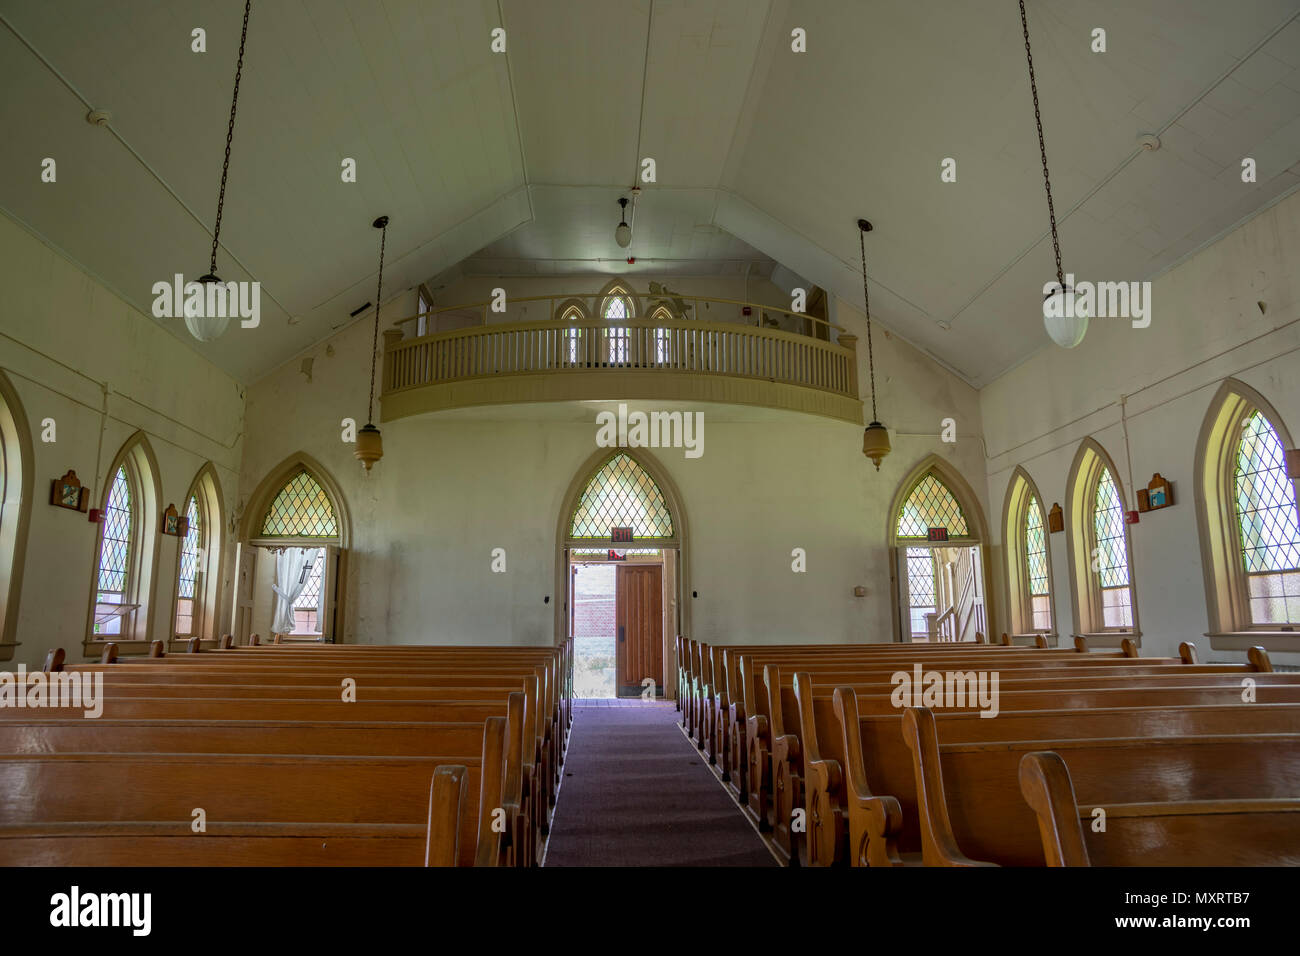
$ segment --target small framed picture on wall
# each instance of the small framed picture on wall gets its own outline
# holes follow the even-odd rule
[[[74,470],[70,470],[61,477],[52,481],[50,504],[76,511],[85,512],[88,506],[89,490],[82,485]]]

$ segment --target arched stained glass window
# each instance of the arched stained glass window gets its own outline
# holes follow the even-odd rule
[[[132,509],[133,495],[126,467],[122,465],[118,470],[111,485],[104,511],[104,522],[98,566],[96,602],[102,604],[126,604],[125,596],[128,590],[134,533],[134,519]],[[96,623],[93,630],[96,635],[121,635],[121,616],[116,616]]]
[[[1046,539],[1042,512],[1037,498],[1031,494],[1026,507],[1025,526],[1026,568],[1033,629],[1038,630],[1051,630],[1051,621]]]
[[[917,484],[904,503],[897,520],[897,536],[901,538],[927,538],[929,527],[942,527],[947,529],[949,537],[965,537],[971,535],[966,518],[956,498],[941,480],[932,472],[925,475]]]
[[[633,317],[632,301],[621,287],[613,287],[603,301],[602,315],[605,319],[612,322],[624,321]],[[629,329],[624,326],[607,329],[608,341],[608,361],[612,364],[621,364],[628,362],[629,336]]]
[[[317,481],[304,470],[299,472],[289,480],[272,502],[262,523],[261,535],[265,537],[338,537],[337,520],[327,494]]]
[[[1239,538],[1246,574],[1251,624],[1288,624],[1300,621],[1300,531],[1294,487],[1287,473],[1283,445],[1271,423],[1258,409],[1243,419],[1234,472],[1234,496],[1238,520]]]
[[[673,522],[663,494],[649,474],[630,456],[620,452],[606,462],[588,482],[574,510],[570,528],[570,538],[597,538],[609,540],[611,527],[631,527],[636,540],[652,538],[670,538],[674,536]]]
[[[181,542],[179,561],[178,586],[175,631],[178,636],[194,635],[198,596],[197,582],[204,569],[200,565],[200,553],[203,530],[197,498],[191,494],[186,511],[186,532]]]
[[[1132,627],[1131,598],[1123,508],[1116,484],[1108,468],[1102,467],[1097,484],[1093,510],[1095,541],[1092,564],[1101,594],[1103,624],[1107,627],[1123,628]]]

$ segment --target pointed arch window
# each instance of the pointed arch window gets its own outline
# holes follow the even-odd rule
[[[205,571],[203,566],[206,555],[201,544],[205,530],[197,499],[191,494],[186,509],[186,531],[180,542],[175,632],[176,636],[191,636],[195,635],[196,617],[201,619],[198,606],[200,602],[200,581]]]
[[[119,636],[123,634],[123,615],[114,614],[110,605],[130,604],[133,550],[137,547],[136,518],[133,506],[132,482],[125,464],[118,468],[110,487],[103,510],[103,524],[97,569],[96,604],[104,606],[98,608],[93,629],[96,637]]]
[[[1284,447],[1277,431],[1260,410],[1256,409],[1242,421],[1234,471],[1234,498],[1242,559],[1245,572],[1251,625],[1293,625],[1300,622],[1300,536],[1295,489],[1286,471]]]
[[[1016,634],[1055,633],[1052,600],[1052,582],[1045,514],[1037,490],[1026,471],[1018,466],[1009,485],[1004,513],[1004,539],[1008,571],[1010,625]]]
[[[624,452],[611,457],[588,481],[576,505],[570,522],[569,537],[573,539],[595,539],[609,541],[612,527],[631,527],[635,539],[672,539],[675,535],[673,520],[662,492],[650,474],[638,463]]]
[[[670,328],[658,327],[653,330],[654,338],[654,362],[658,364],[667,364],[670,360]],[[650,318],[657,322],[672,322],[674,317],[670,309],[664,305],[660,305],[651,312]]]
[[[1123,507],[1116,484],[1108,468],[1103,467],[1097,483],[1093,514],[1093,527],[1095,534],[1094,565],[1101,601],[1103,627],[1127,629],[1133,627],[1132,604]]]
[[[289,479],[272,501],[264,517],[261,527],[261,536],[265,538],[337,538],[339,533],[337,519],[328,495],[318,482],[304,468]]]
[[[1300,625],[1300,525],[1295,484],[1288,471],[1286,449],[1295,447],[1283,421],[1263,395],[1236,379],[1227,379],[1211,403],[1198,444],[1196,472],[1196,498],[1211,635],[1236,634],[1265,631],[1292,631]]]
[[[608,323],[619,323],[632,319],[634,315],[633,299],[622,286],[614,286],[608,290],[602,302],[602,316]],[[627,364],[629,356],[630,329],[626,327],[615,324],[606,329],[608,345],[608,363],[618,365]]]
[[[586,361],[582,351],[583,331],[581,327],[562,330],[561,353],[565,362],[571,365]],[[562,322],[578,325],[585,323],[587,318],[586,312],[580,300],[569,300],[559,306],[557,319]]]
[[[145,642],[150,639],[152,607],[158,560],[159,523],[161,519],[156,461],[144,433],[136,433],[112,462],[100,502],[101,516],[95,541],[95,573],[92,581],[91,610],[87,625],[87,653],[94,653],[89,643],[107,638],[122,641]]]
[[[1042,510],[1036,497],[1031,494],[1026,507],[1024,530],[1024,537],[1029,605],[1029,623],[1034,631],[1050,631],[1052,627],[1052,617],[1050,603],[1050,589],[1047,566],[1048,561],[1046,536]]]
[[[1078,633],[1100,635],[1112,632],[1137,634],[1137,610],[1131,570],[1132,555],[1125,517],[1124,499],[1112,462],[1097,443],[1089,439],[1079,449],[1072,472],[1069,495],[1070,508],[1067,521]]]

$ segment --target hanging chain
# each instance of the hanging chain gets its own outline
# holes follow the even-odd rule
[[[876,406],[876,398],[874,380],[874,367],[872,345],[871,322],[865,253],[865,230],[860,227],[860,242],[862,262],[862,268],[864,287],[864,303],[866,311],[869,370],[872,407],[872,422],[877,421]]]
[[[1057,228],[1041,119],[1024,0],[1020,0],[1019,4],[1034,107],[1034,111],[1044,177],[1054,251],[1057,277],[1062,291],[1065,286]]]
[[[381,247],[379,265],[378,287],[376,297],[374,335],[372,345],[372,362],[367,423],[373,425],[373,404],[378,335],[380,318],[380,310],[382,299],[382,279],[386,239],[387,222],[382,226],[381,239]]]
[[[251,0],[246,0],[232,103],[224,156],[210,263],[210,275],[216,276],[216,268],[220,226],[222,217],[236,114],[237,102],[247,35],[248,21],[251,8]]]

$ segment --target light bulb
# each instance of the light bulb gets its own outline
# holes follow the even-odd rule
[[[632,232],[630,226],[625,222],[620,222],[615,231],[615,240],[620,247],[625,248],[629,246]]]

